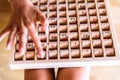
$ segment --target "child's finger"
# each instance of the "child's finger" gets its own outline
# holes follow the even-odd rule
[[[0,31],[0,41],[7,36],[10,32],[10,28],[6,27],[1,33]]]
[[[17,28],[15,26],[13,30],[12,29],[9,35],[9,37],[7,43],[7,48],[9,51],[12,47],[13,41],[14,43],[13,38],[14,40],[17,33]]]
[[[28,28],[29,35],[31,36],[33,41],[35,45],[39,55],[40,55],[41,58],[44,58],[44,54],[43,51],[40,40],[38,36],[38,34],[35,28],[35,24],[33,23],[31,23]]]
[[[19,53],[22,55],[24,55],[26,51],[27,38],[27,36],[28,32],[26,27],[22,27],[20,31],[19,38]]]
[[[48,30],[49,22],[44,13],[43,13],[39,10],[37,10],[37,17],[39,21],[40,21],[44,31],[46,32],[47,35],[49,32]]]

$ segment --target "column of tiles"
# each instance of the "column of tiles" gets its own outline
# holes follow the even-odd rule
[[[92,53],[91,50],[92,52],[91,47],[91,37],[90,32],[91,34],[90,29],[90,27],[88,17],[89,19],[87,4],[88,3],[84,0],[78,0],[78,7],[79,11],[78,9],[79,14],[78,12],[79,16],[79,21],[80,27],[79,25],[80,29],[80,37],[79,35],[81,42],[80,40],[81,46],[80,45],[81,48],[81,52],[80,50],[81,54],[81,57],[84,58],[91,58],[92,57]],[[89,7],[94,7],[92,5]]]
[[[49,45],[48,49],[49,47],[48,51],[49,49],[48,54],[49,59],[57,59],[58,57],[58,49],[57,51],[58,47],[57,49],[58,43],[58,28],[57,23],[58,25],[57,21],[58,17],[57,19],[57,13],[58,15],[57,11],[57,7],[56,3],[57,5],[57,0],[50,0],[49,3],[49,15],[48,13],[49,17]]]
[[[112,34],[111,30],[110,26],[111,28],[109,16],[107,12],[108,12],[107,9],[106,5],[105,4],[105,0],[97,0],[96,3],[97,1],[97,5],[98,11],[99,19],[101,30],[101,32],[103,40],[104,52],[106,57],[110,57],[115,56],[114,45],[113,46]]]
[[[99,21],[98,17],[99,18],[97,14],[97,9],[96,11],[97,7],[95,1],[96,0],[87,0],[87,3],[88,7],[87,5],[88,9],[89,21],[90,25],[88,26],[90,26],[90,30],[88,31],[90,31],[91,39],[92,47],[91,45],[92,52],[92,56],[95,57],[103,57],[103,50],[101,37],[100,32],[101,34],[100,30]]]

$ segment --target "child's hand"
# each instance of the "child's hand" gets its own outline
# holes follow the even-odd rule
[[[38,52],[38,53],[41,57],[42,59],[44,56],[40,40],[38,36],[38,34],[35,27],[36,26],[36,22],[39,21],[40,21],[44,31],[47,31],[46,33],[48,33],[48,30],[49,23],[44,14],[35,7],[33,5],[30,1],[31,0],[12,0],[10,1],[12,9],[12,14],[8,24],[5,28],[0,34],[0,42],[8,33],[9,35],[9,37],[7,43],[7,48],[8,50],[11,49],[12,46],[16,35],[20,36],[19,37],[19,50],[20,54],[24,54],[26,51],[27,35],[29,34],[31,36],[34,43]]]

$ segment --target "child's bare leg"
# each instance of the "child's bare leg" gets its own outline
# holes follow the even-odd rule
[[[59,78],[56,80],[89,80],[90,68],[91,67],[83,67],[79,68],[62,68],[58,70],[58,74],[57,78]]]
[[[32,69],[30,70],[25,70],[24,73],[24,80],[55,80],[54,71],[54,69]]]

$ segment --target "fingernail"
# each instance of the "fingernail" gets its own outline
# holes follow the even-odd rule
[[[9,43],[7,46],[7,50],[10,50],[11,49],[11,45]]]
[[[39,56],[40,54],[40,58],[44,58],[44,56],[45,56],[43,51],[40,51]]]
[[[46,20],[44,24],[47,25],[49,25],[49,20]]]
[[[49,34],[48,26],[44,26],[46,27],[46,34]]]
[[[3,37],[0,36],[0,43],[2,41]]]
[[[2,39],[0,37],[0,43]]]
[[[5,35],[1,36],[0,37],[0,43],[2,41],[5,36]]]
[[[24,48],[20,48],[19,53],[22,55],[24,55],[25,51]]]

